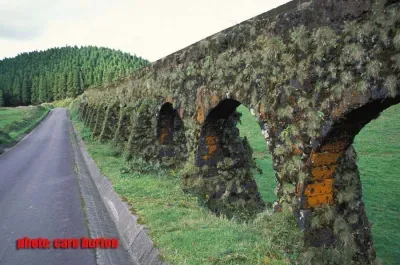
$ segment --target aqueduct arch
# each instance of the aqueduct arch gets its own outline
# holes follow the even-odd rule
[[[99,140],[109,140],[113,139],[114,133],[115,128],[117,128],[118,120],[120,112],[120,107],[118,103],[117,105],[117,101],[108,105],[105,114],[105,116],[101,125],[101,131],[99,136]]]
[[[316,229],[311,229],[308,223],[310,236],[309,239],[314,244],[323,244],[327,241],[335,242],[335,238],[348,229],[353,230],[354,240],[358,248],[357,259],[365,263],[375,258],[369,221],[366,214],[364,203],[362,199],[362,185],[357,164],[357,155],[352,144],[356,135],[360,132],[363,127],[374,119],[378,118],[382,111],[396,104],[400,103],[400,95],[393,98],[387,97],[374,100],[363,105],[347,113],[331,125],[330,128],[322,138],[320,144],[313,150],[307,162],[311,170],[312,178],[308,183],[299,185],[300,193],[304,195],[300,199],[303,209],[310,209],[322,205],[334,205],[335,207],[331,208],[335,213],[336,218],[322,220],[321,226]],[[335,222],[347,222],[348,227],[344,226],[339,229],[342,231],[334,231],[328,227],[334,227]],[[327,239],[322,242],[315,239],[320,237]],[[303,210],[303,216],[306,216],[309,210]]]
[[[182,164],[186,159],[187,154],[186,141],[186,137],[184,133],[184,125],[182,120],[178,112],[174,108],[172,103],[166,101],[161,107],[158,115],[156,131],[159,146],[159,150],[158,157],[163,161],[164,159],[164,165],[168,159],[169,161],[168,166],[176,165]]]
[[[263,210],[265,205],[259,193],[257,184],[252,173],[253,162],[252,155],[252,150],[247,140],[240,137],[239,129],[236,126],[240,119],[240,115],[235,109],[242,103],[229,97],[218,102],[216,106],[209,111],[201,127],[197,148],[195,155],[195,166],[201,168],[205,183],[200,187],[196,193],[201,197],[207,197],[207,204],[210,209],[218,214],[223,214],[229,217],[240,216],[247,218]]]
[[[122,144],[131,155],[150,159],[158,159],[159,149],[157,134],[157,119],[161,107],[167,102],[172,103],[184,125],[181,135],[186,139],[187,156],[184,163],[195,167],[191,174],[185,174],[185,181],[196,185],[195,192],[202,194],[209,192],[211,186],[222,186],[209,171],[216,164],[203,158],[208,155],[220,154],[219,138],[212,138],[220,133],[216,129],[206,129],[220,118],[228,118],[230,114],[215,114],[212,110],[221,102],[226,110],[233,109],[235,101],[254,107],[256,114],[264,125],[268,124],[269,145],[278,182],[278,200],[280,205],[299,216],[299,221],[306,233],[306,237],[318,245],[338,245],[347,246],[349,240],[355,242],[354,259],[363,262],[372,261],[374,257],[369,228],[362,207],[357,211],[351,210],[352,204],[359,201],[359,178],[351,145],[354,137],[363,126],[378,115],[380,111],[399,101],[400,87],[400,1],[371,0],[339,1],[321,0],[317,1],[294,1],[209,37],[184,49],[157,61],[131,76],[101,88],[87,90],[80,109],[85,123],[94,129],[97,112],[116,100],[122,106],[128,106],[129,128],[123,128],[127,122],[121,122],[113,131],[129,131],[129,140]],[[215,192],[209,195],[218,194],[210,207],[215,210],[225,206],[243,208],[258,205],[257,199],[241,198],[235,193],[224,193],[227,197]],[[233,169],[244,174],[231,173],[225,176],[241,183],[246,175],[245,166]],[[327,214],[333,218],[318,227],[310,227],[315,218],[323,219]],[[350,203],[341,200],[352,186]],[[217,149],[207,148],[207,136],[211,136],[208,143]],[[360,220],[360,225],[351,224],[355,220]]]
[[[224,158],[223,149],[224,145],[229,143],[224,143],[224,130],[228,130],[235,126],[235,122],[237,122],[237,117],[235,117],[235,110],[241,103],[232,99],[224,99],[215,107],[208,114],[202,127],[199,146],[196,156],[196,165],[201,166],[205,165],[210,166],[214,166]],[[232,153],[226,155],[232,158],[234,158]],[[235,150],[238,152],[242,152],[245,150]]]

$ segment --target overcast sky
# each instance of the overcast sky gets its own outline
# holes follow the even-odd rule
[[[215,33],[290,1],[288,0],[199,0],[193,1],[185,0],[72,0],[0,0],[0,59],[7,57],[13,57],[20,53],[68,45],[91,45],[107,47],[120,50],[141,56],[149,60],[154,61]]]

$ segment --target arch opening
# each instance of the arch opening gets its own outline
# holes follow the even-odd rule
[[[251,121],[251,114],[240,102],[232,99],[224,99],[215,107],[208,114],[202,126],[200,133],[200,137],[195,158],[195,165],[201,170],[202,180],[201,184],[195,188],[197,193],[201,196],[205,196],[207,207],[218,215],[220,214],[241,219],[249,219],[255,216],[255,214],[265,209],[265,203],[260,193],[260,187],[254,176],[258,175],[258,180],[265,177],[265,172],[261,173],[256,161],[253,156],[253,149],[247,137],[253,133],[260,137],[255,141],[263,142],[261,149],[265,150],[269,154],[262,132],[260,125],[243,127],[244,122],[247,126]],[[271,192],[276,186],[275,178],[271,178],[272,181],[262,182],[262,184],[273,184],[273,189],[270,187],[261,187]],[[245,120],[241,120],[243,110],[249,112]],[[272,160],[266,165],[271,165],[267,170],[272,173]],[[246,133],[241,132],[240,128],[250,130]],[[269,158],[262,157],[261,160]],[[270,198],[275,196],[267,196]]]
[[[110,112],[109,123],[110,128],[112,128],[116,129],[118,125],[118,121],[120,112],[120,108],[121,109],[119,105],[117,105],[113,107]]]
[[[366,264],[374,260],[376,256],[371,231],[370,223],[368,219],[363,198],[363,191],[357,159],[357,155],[354,145],[354,139],[365,126],[379,117],[382,111],[400,102],[400,96],[392,98],[379,99],[351,111],[333,125],[322,140],[320,145],[312,151],[309,163],[311,167],[312,179],[304,186],[302,208],[312,210],[312,217],[308,223],[309,229],[306,234],[306,240],[309,245],[317,246],[334,244],[343,247],[349,244],[354,244],[354,249],[351,253],[353,260]],[[330,219],[323,215],[329,211]]]
[[[240,137],[247,139],[252,150],[252,156],[255,166],[253,171],[253,175],[257,183],[261,197],[268,205],[273,204],[273,202],[277,200],[276,192],[278,183],[276,179],[275,172],[273,166],[273,159],[269,148],[270,142],[270,136],[268,132],[268,127],[267,123],[263,123],[256,119],[254,111],[248,109],[242,104],[236,109],[241,115],[240,122],[237,126],[239,129]]]
[[[118,126],[118,121],[120,109],[120,106],[115,103],[108,106],[105,117],[103,123],[102,129],[99,138],[99,140],[108,140],[112,139]]]
[[[356,137],[354,141],[354,146],[358,156],[357,164],[359,169],[363,192],[363,198],[368,219],[372,222],[372,237],[377,257],[382,260],[384,264],[396,264],[400,259],[400,223],[398,222],[400,217],[400,205],[399,201],[400,185],[398,162],[400,158],[400,103],[383,111],[378,118],[365,126]]]
[[[95,116],[92,122],[92,128],[91,126],[92,132],[92,136],[93,138],[97,138],[101,133],[102,127],[104,121],[105,115],[105,111],[103,111],[103,109],[106,110],[107,108],[107,106],[100,104],[97,108],[94,116]]]
[[[233,159],[234,163],[243,162],[243,159],[238,155],[244,151],[243,144],[237,143],[230,143],[234,138],[238,138],[238,130],[235,125],[240,121],[240,117],[236,111],[236,109],[241,103],[235,100],[227,99],[220,102],[207,116],[201,131],[200,142],[196,157],[196,166],[214,166],[225,157],[229,157]],[[228,148],[229,144],[235,145],[236,149]]]
[[[123,106],[120,110],[119,114],[118,123],[117,129],[114,136],[114,141],[120,145],[121,147],[125,146],[129,139],[130,134],[132,125],[130,113],[130,108],[126,106]]]
[[[163,166],[174,167],[182,165],[186,159],[187,154],[186,139],[184,132],[184,125],[182,120],[177,111],[173,107],[172,103],[166,102],[161,108],[158,116],[156,132],[159,146],[158,156],[161,161]]]

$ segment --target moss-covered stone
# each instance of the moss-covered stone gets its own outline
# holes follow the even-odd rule
[[[400,101],[399,77],[400,73],[399,45],[400,5],[398,1],[373,0],[339,1],[320,0],[316,1],[292,1],[283,6],[216,34],[153,63],[141,71],[107,86],[85,91],[81,111],[85,123],[97,131],[96,120],[103,120],[107,109],[101,108],[102,116],[97,115],[100,107],[116,101],[121,107],[117,126],[109,127],[114,134],[113,141],[125,148],[128,158],[136,157],[160,162],[160,150],[166,148],[180,155],[186,147],[187,155],[177,160],[186,161],[182,177],[183,189],[197,193],[213,211],[233,216],[259,205],[256,188],[249,170],[248,150],[238,156],[237,151],[246,145],[236,135],[233,124],[213,122],[214,126],[224,129],[204,135],[208,117],[223,100],[233,100],[252,109],[262,124],[267,124],[269,147],[273,155],[273,162],[278,184],[278,203],[292,210],[303,224],[314,223],[306,228],[309,234],[318,234],[320,221],[333,212],[336,217],[322,225],[326,236],[320,241],[324,244],[335,246],[333,238],[343,238],[344,246],[353,240],[356,248],[348,247],[348,253],[355,262],[373,261],[374,257],[368,226],[354,226],[355,220],[367,220],[363,211],[353,211],[347,200],[361,202],[358,191],[359,185],[341,186],[341,162],[359,130],[384,109]],[[174,124],[174,139],[165,147],[161,145],[157,129],[159,110],[167,102],[171,103],[183,124]],[[216,143],[210,156],[210,146],[204,149],[206,141]],[[232,113],[232,109],[227,105],[219,111]],[[366,230],[357,239],[353,235],[361,229]],[[253,186],[247,191],[243,191],[246,184]],[[203,163],[205,158],[211,158],[209,164]],[[358,175],[353,171],[354,182]]]

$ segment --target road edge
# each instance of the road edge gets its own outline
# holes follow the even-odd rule
[[[120,236],[120,241],[134,262],[141,265],[165,265],[165,263],[159,260],[159,253],[158,249],[154,247],[154,244],[148,235],[148,229],[144,226],[137,223],[139,217],[131,213],[127,204],[120,199],[116,192],[115,192],[111,183],[101,172],[87,151],[84,142],[80,137],[72,121],[70,119],[70,124],[71,140],[77,148],[73,148],[74,152],[79,152],[81,156],[73,155],[76,157],[82,157],[83,161],[87,168],[88,173],[88,177],[92,179],[94,186],[93,188],[97,190],[109,215],[114,223],[117,230]]]

